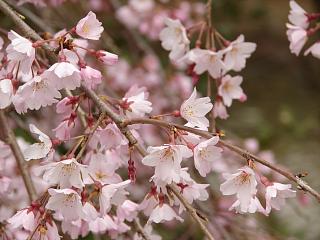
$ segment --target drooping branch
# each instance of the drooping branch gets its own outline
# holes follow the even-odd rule
[[[15,136],[13,132],[8,123],[8,119],[4,111],[5,110],[0,110],[0,139],[10,146],[12,152],[14,156],[19,170],[23,179],[29,198],[31,202],[35,200],[37,196],[35,188],[32,180],[30,174],[29,174],[27,165],[21,150],[18,144]]]

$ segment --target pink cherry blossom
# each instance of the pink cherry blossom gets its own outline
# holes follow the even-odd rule
[[[63,217],[65,221],[70,221],[79,219],[83,214],[82,207],[81,198],[77,192],[71,189],[55,189],[51,188],[47,190],[50,195],[50,197],[47,204],[46,203],[46,208],[57,212],[61,214]]]
[[[101,25],[103,24],[96,18],[96,14],[91,11],[87,14],[87,16],[82,19],[77,23],[76,28],[76,33],[80,36],[87,39],[94,40],[99,40],[100,36],[101,38],[101,33],[102,33],[104,29]]]
[[[229,107],[231,106],[233,98],[234,99],[239,99],[242,97],[243,93],[243,91],[239,84],[241,84],[243,80],[241,76],[237,76],[233,77],[229,75],[225,75],[221,80],[221,83],[218,89],[218,92],[219,94],[222,98],[225,105]]]
[[[87,177],[87,166],[81,164],[77,162],[75,158],[73,158],[64,160],[58,162],[50,163],[42,167],[41,168],[45,171],[43,177],[44,180],[50,184],[57,184],[62,188],[67,188],[72,187],[81,188],[84,186],[83,179]]]
[[[229,116],[227,112],[227,110],[225,106],[222,101],[217,99],[214,104],[213,109],[213,113],[215,118],[219,117],[219,118],[223,119],[227,119]]]
[[[290,2],[290,13],[288,17],[291,24],[298,26],[304,29],[307,29],[309,25],[309,23],[306,11],[294,1],[292,0]]]
[[[19,210],[16,214],[7,220],[13,229],[14,229],[18,228],[22,226],[25,229],[31,231],[35,229],[36,225],[36,217],[33,212],[34,211],[29,211],[29,209],[22,209],[24,210]]]
[[[236,200],[233,204],[229,209],[229,210],[233,210],[233,209],[238,213],[242,213],[240,214],[247,213],[252,213],[259,212],[265,215],[267,215],[266,211],[261,204],[259,200],[256,196],[250,198],[250,202],[247,208],[241,208],[241,204],[240,200]]]
[[[195,66],[194,71],[199,75],[205,72],[206,71],[208,71],[211,76],[212,77],[216,79],[217,78],[221,77],[223,72],[225,71],[225,65],[222,59],[223,55],[227,50],[221,50],[217,52],[215,52],[211,50],[195,48],[190,51],[188,56],[191,61],[195,63]]]
[[[73,90],[78,87],[80,87],[81,79],[80,72],[73,64],[66,62],[60,62],[53,64],[50,68],[43,73],[43,76],[51,86],[54,86],[57,90],[64,89]]]
[[[30,125],[30,132],[38,135],[38,139],[42,142],[40,143],[35,143],[30,146],[29,146],[23,151],[23,155],[24,155],[26,161],[28,161],[32,159],[39,159],[43,158],[47,156],[51,149],[52,145],[51,139],[37,128],[35,125],[31,124]]]
[[[115,65],[118,61],[118,55],[116,55],[116,54],[105,51],[100,50],[100,51],[97,52],[98,59],[103,63],[109,66]]]
[[[58,90],[49,85],[43,76],[35,76],[33,79],[18,88],[18,89],[12,100],[16,110],[19,113],[25,113],[28,109],[33,110],[38,110],[42,107],[49,106],[59,101],[57,99],[61,98],[61,95]]]
[[[287,31],[287,35],[290,42],[290,49],[291,53],[293,53],[298,56],[303,47],[307,41],[308,39],[307,31],[304,29],[298,26],[290,25],[292,24],[288,24],[286,25],[288,29]]]
[[[161,240],[162,238],[158,235],[153,233],[153,229],[151,224],[146,224],[143,229],[144,229],[144,230],[148,236],[149,236],[150,240]],[[142,237],[139,233],[135,233],[133,240],[144,240],[143,235]]]
[[[129,108],[127,109],[125,113],[127,117],[131,118],[138,117],[142,117],[146,114],[151,112],[152,110],[152,103],[146,100],[147,97],[145,92],[142,92],[136,95],[132,96],[131,96],[127,98],[123,98],[123,101],[127,102],[129,104]]]
[[[130,222],[131,222],[137,217],[138,211],[137,213],[139,205],[129,200],[125,200],[117,209],[117,217],[121,220],[126,220]]]
[[[212,108],[213,106],[211,102],[209,97],[197,98],[197,92],[195,87],[194,90],[189,99],[185,100],[182,104],[180,108],[180,113],[183,118],[189,122],[187,123],[194,127],[198,127],[202,129],[207,129],[209,125],[209,121],[208,120],[205,116]]]
[[[317,43],[314,43],[311,47],[306,50],[304,54],[305,56],[309,54],[310,53],[315,57],[319,59],[320,59],[320,42],[315,42]]]
[[[50,222],[40,223],[40,224],[37,230],[34,235],[34,239],[49,240],[56,240],[61,238],[61,236],[59,234],[58,229],[54,221],[52,221]]]
[[[91,66],[85,66],[87,67],[81,68],[80,73],[83,80],[85,84],[88,88],[92,89],[96,88],[96,86],[102,82],[102,75],[100,71],[90,67]]]
[[[240,203],[239,209],[243,212],[246,212],[250,205],[252,196],[256,195],[257,189],[256,190],[257,183],[254,171],[249,167],[246,166],[241,168],[235,173],[233,174],[225,174],[223,175],[226,180],[225,182],[221,184],[220,189],[223,195],[231,195],[236,194],[237,197]]]
[[[154,178],[155,181],[160,181],[169,185],[172,181],[178,183],[180,178],[179,174],[181,167],[180,165],[183,158],[188,158],[193,155],[192,151],[187,147],[183,145],[165,145],[157,147],[148,147],[147,152],[150,153],[141,160],[144,165],[155,167],[155,171]]]
[[[155,223],[159,223],[167,221],[172,221],[170,220],[176,219],[182,222],[183,222],[183,219],[177,215],[173,209],[167,204],[159,204],[152,212],[148,220],[148,223],[155,222]]]
[[[285,184],[277,183],[275,182],[266,188],[266,212],[269,214],[271,212],[271,208],[273,208],[280,211],[280,207],[284,206],[285,204],[285,199],[288,198],[292,198],[296,196],[296,191],[292,190],[291,188],[291,184]]]
[[[13,92],[13,87],[12,83],[10,79],[3,79],[5,80],[0,80],[0,100],[1,98],[0,105],[0,109],[3,109],[7,107],[11,104],[12,100]]]
[[[246,63],[246,59],[249,58],[256,48],[256,44],[254,43],[248,42],[244,42],[244,36],[241,34],[235,41],[231,42],[225,55],[224,61],[226,69],[230,70],[239,71],[240,71],[245,67]]]
[[[164,20],[167,27],[163,29],[160,33],[159,37],[162,43],[161,43],[163,48],[169,51],[171,51],[169,55],[170,60],[177,60],[181,58],[189,49],[189,46],[190,42],[187,36],[186,30],[179,20],[175,20],[168,18]]]
[[[109,215],[108,216],[107,214],[102,217],[98,217],[94,220],[89,222],[89,230],[93,232],[94,233],[104,233],[104,232],[117,229],[118,226],[117,225],[112,219]]]
[[[31,67],[35,58],[35,49],[32,44],[32,42],[25,38],[21,36],[12,30],[8,33],[8,37],[11,41],[6,50],[8,59],[12,61],[16,64],[20,63],[19,64],[19,69],[24,73],[28,73],[31,71]]]
[[[54,129],[52,130],[55,132],[55,136],[60,140],[69,140],[71,137],[71,131],[73,127],[73,125],[70,125],[67,120],[62,122]]]
[[[214,146],[219,142],[219,138],[220,137],[216,136],[209,139],[198,144],[194,149],[194,163],[196,168],[199,172],[201,176],[205,177],[208,173],[214,169],[215,162],[219,159],[220,159],[222,150],[221,148]]]

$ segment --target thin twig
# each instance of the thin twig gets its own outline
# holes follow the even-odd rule
[[[13,132],[8,123],[8,119],[6,115],[5,114],[4,110],[0,110],[0,139],[10,146],[12,152],[16,160],[17,165],[19,169],[25,185],[29,198],[31,202],[35,200],[37,196],[35,188],[32,180],[30,174],[29,174],[27,165],[21,150],[16,140],[16,138]]]

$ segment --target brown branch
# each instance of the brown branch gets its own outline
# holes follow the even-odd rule
[[[288,179],[298,184],[299,187],[303,190],[310,193],[312,195],[320,202],[320,194],[299,177],[288,171],[282,168],[263,159],[262,159],[246,150],[220,139],[219,142],[222,146],[238,154],[247,160],[251,159],[269,168],[282,175]],[[178,129],[190,132],[196,134],[205,138],[211,138],[216,134],[212,134],[206,131],[200,130],[169,122],[161,120],[146,118],[135,118],[128,120],[128,119],[123,121],[122,126],[125,126],[137,124],[150,124],[169,128],[174,127]]]
[[[16,162],[24,182],[29,198],[31,202],[35,200],[37,196],[35,188],[32,180],[30,174],[29,174],[27,165],[21,150],[16,140],[16,138],[13,132],[8,123],[8,119],[6,115],[5,114],[4,110],[0,110],[0,139],[10,146],[12,152],[16,160]]]

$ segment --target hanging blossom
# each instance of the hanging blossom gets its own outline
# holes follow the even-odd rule
[[[268,187],[267,185],[265,199],[266,197],[266,211],[268,214],[270,213],[272,208],[277,209],[275,210],[280,210],[281,207],[285,205],[285,199],[287,198],[291,198],[296,196],[296,191],[292,190],[291,188],[291,184],[284,184],[273,182]]]
[[[173,182],[178,183],[180,179],[180,175],[181,163],[184,158],[188,158],[193,155],[192,151],[187,147],[183,145],[164,145],[157,147],[148,147],[147,152],[149,154],[142,159],[142,163],[145,165],[155,167],[155,173],[153,177],[153,180],[158,183],[157,185],[169,184]]]
[[[170,51],[169,58],[172,60],[178,60],[185,55],[185,53],[189,50],[189,46],[190,42],[187,36],[186,30],[179,20],[175,20],[168,18],[164,20],[167,27],[163,29],[160,33],[159,37],[161,41],[162,47],[167,50]]]
[[[38,139],[42,142],[40,143],[35,143],[28,147],[23,151],[23,155],[24,155],[26,161],[28,161],[34,159],[38,159],[45,158],[48,154],[50,151],[52,147],[52,142],[50,138],[38,129],[35,125],[31,124],[29,126],[30,128],[30,132],[38,135]]]
[[[256,196],[255,195],[257,191],[256,186],[257,188],[257,182],[256,180],[254,171],[249,167],[246,166],[241,168],[235,173],[233,174],[225,174],[223,175],[226,180],[225,182],[221,184],[220,189],[223,195],[231,195],[236,194],[236,196],[239,202],[239,211],[243,212],[247,212],[249,208],[251,201],[252,196]]]
[[[102,33],[104,29],[101,25],[103,24],[96,18],[96,14],[91,11],[87,14],[87,16],[82,19],[77,23],[76,28],[75,30],[78,35],[84,38],[92,40],[99,40],[100,36],[101,38],[101,33]]]
[[[222,150],[221,148],[214,146],[219,142],[219,138],[220,137],[216,136],[202,142],[195,146],[194,150],[194,160],[195,168],[197,169],[201,176],[205,177],[207,174],[213,170],[215,165],[218,159],[219,160],[220,159]]]
[[[240,214],[247,213],[252,213],[259,212],[267,216],[268,214],[261,204],[259,200],[256,196],[252,196],[254,197],[251,197],[248,205],[247,208],[243,208],[241,205],[241,201],[240,200],[236,200],[233,204],[229,209],[230,210],[235,210],[237,214],[238,213],[242,213]]]
[[[288,18],[291,24],[298,26],[304,29],[307,29],[309,25],[309,21],[308,19],[307,12],[300,6],[294,1],[290,1],[289,6],[290,4],[290,12]]]
[[[304,54],[305,56],[309,54],[310,53],[315,57],[319,59],[320,59],[320,43],[319,41],[317,42],[310,47],[310,48],[306,50]]]
[[[152,212],[148,220],[148,223],[155,222],[155,223],[159,223],[167,221],[172,221],[170,220],[176,219],[180,221],[181,222],[183,222],[183,219],[177,215],[173,209],[167,204],[159,204]]]
[[[11,41],[6,50],[7,52],[7,56],[8,60],[12,61],[13,65],[17,65],[17,68],[19,63],[19,70],[24,73],[27,74],[31,71],[31,67],[35,58],[35,49],[33,46],[32,42],[25,38],[21,36],[12,30],[8,33],[8,37]]]
[[[0,80],[0,100],[1,98],[0,105],[0,109],[4,109],[10,105],[12,101],[13,93],[13,88],[12,81],[9,79],[2,79],[4,80]]]
[[[188,121],[188,125],[192,126],[193,127],[198,127],[202,129],[207,129],[209,126],[209,121],[205,116],[212,108],[213,106],[211,102],[209,97],[197,98],[197,92],[195,87],[194,90],[189,99],[185,100],[182,104],[180,108],[180,114],[184,119]]]
[[[229,107],[231,106],[233,98],[234,99],[241,99],[241,98],[243,95],[244,94],[242,89],[240,86],[243,80],[241,76],[237,76],[233,77],[229,75],[225,75],[221,80],[221,84],[219,85],[218,92],[219,96],[221,96],[225,105]]]

